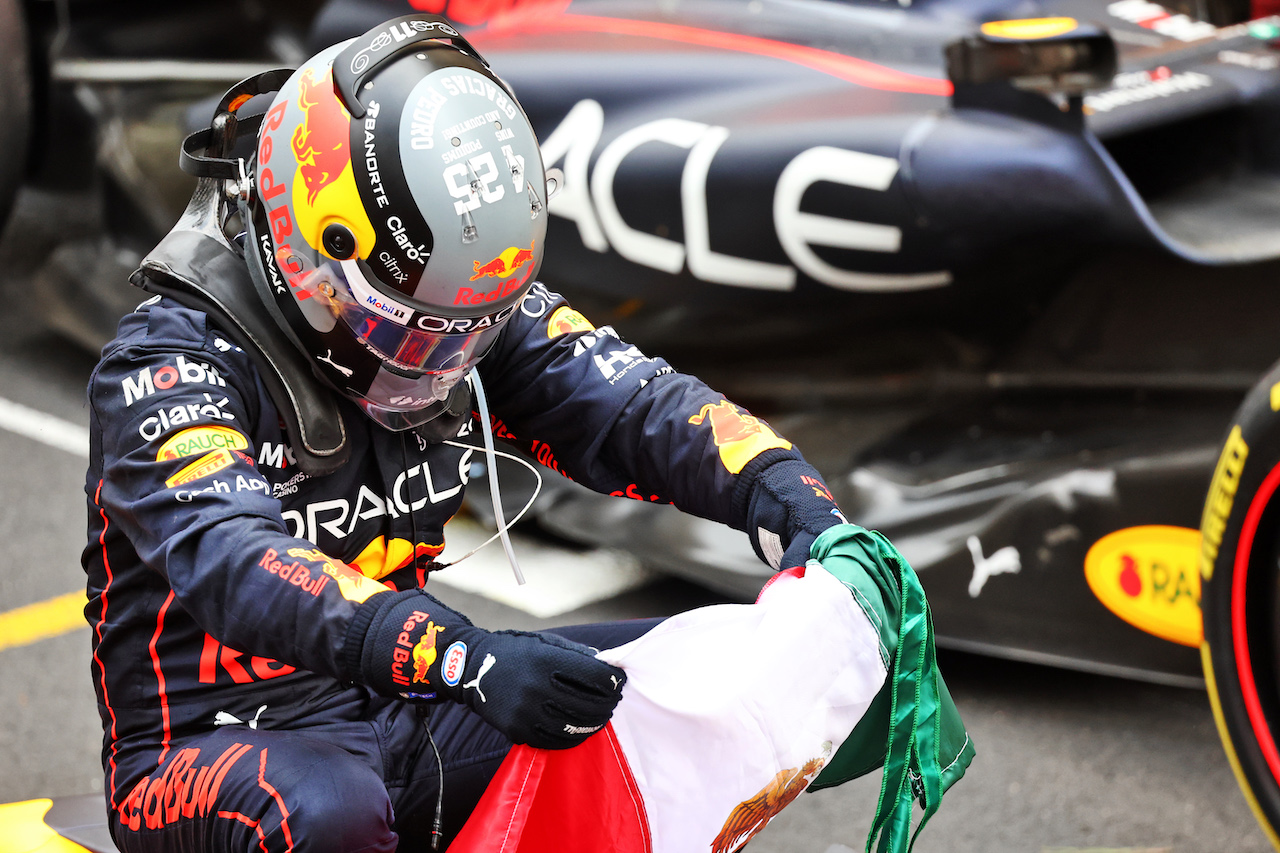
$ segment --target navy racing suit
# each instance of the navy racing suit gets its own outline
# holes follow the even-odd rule
[[[382,428],[342,401],[351,461],[335,473],[312,477],[297,468],[281,419],[250,357],[219,332],[205,314],[157,296],[125,318],[90,379],[91,462],[87,475],[88,542],[83,555],[93,647],[92,672],[104,728],[103,757],[111,830],[122,850],[394,850],[398,837],[426,837],[444,783],[444,836],[455,833],[511,744],[461,704],[416,704],[374,693],[341,667],[344,640],[358,604],[375,595],[422,586],[426,569],[444,548],[444,524],[460,507],[473,460],[480,461],[477,419],[465,421],[455,439],[439,443]],[[661,501],[748,532],[759,555],[774,565],[803,563],[816,533],[842,520],[818,474],[784,438],[713,390],[621,340],[609,327],[595,329],[557,295],[535,284],[479,367],[496,434],[592,490]],[[571,638],[599,647],[618,645],[644,626],[567,629]]]

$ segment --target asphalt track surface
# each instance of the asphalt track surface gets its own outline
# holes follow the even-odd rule
[[[979,752],[966,778],[953,789],[915,848],[922,853],[982,853],[1105,850],[1251,853],[1270,849],[1238,790],[1219,743],[1205,693],[944,652],[939,660]],[[0,802],[101,791],[100,732],[89,675],[89,630],[82,625],[44,639],[0,649]],[[0,614],[84,588],[79,558],[85,527],[82,456],[0,427],[0,539],[6,546],[0,561]],[[94,359],[38,327],[10,294],[0,324],[0,397],[83,427],[89,422],[82,391]],[[836,853],[863,848],[879,788],[878,775],[800,799],[750,844],[751,853]],[[608,618],[669,613],[715,601],[713,596],[681,582],[658,579],[623,593],[553,616],[536,616],[476,594],[440,589],[440,595],[484,626],[531,628]],[[0,638],[5,637],[6,615],[0,615]]]

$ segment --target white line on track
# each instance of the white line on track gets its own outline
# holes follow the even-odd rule
[[[89,457],[89,431],[85,428],[40,411],[0,397],[0,427],[12,432],[84,458]]]

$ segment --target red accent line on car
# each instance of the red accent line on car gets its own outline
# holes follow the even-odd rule
[[[493,19],[482,29],[468,34],[472,40],[479,40],[484,34],[505,35],[512,32],[561,31],[581,31],[647,37],[775,58],[814,69],[868,88],[949,97],[954,90],[950,81],[906,72],[835,52],[753,36],[658,22],[566,13],[558,15],[547,14],[545,10],[537,10],[540,14],[515,12]]]
[[[157,648],[157,643],[163,628],[165,616],[170,605],[174,600],[176,594],[171,590],[158,612],[156,629],[148,645],[149,651],[157,681],[158,694],[161,705],[163,734],[162,741],[162,748],[156,766],[162,764],[170,748],[171,733],[170,712],[167,694],[167,687],[165,678],[163,674]]]
[[[1253,676],[1245,625],[1247,575],[1251,550],[1262,514],[1280,483],[1280,463],[1268,474],[1251,502],[1243,523],[1235,559],[1231,607],[1232,636],[1242,696],[1253,731],[1261,752],[1274,778],[1280,781],[1280,757],[1272,733],[1263,713],[1256,683]]]

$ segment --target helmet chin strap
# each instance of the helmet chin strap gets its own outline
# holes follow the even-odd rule
[[[482,425],[483,441],[488,462],[487,466],[491,498],[496,522],[504,549],[518,584],[522,585],[526,582],[515,555],[508,533],[508,528],[502,508],[496,467],[496,455],[487,401],[477,368],[473,368],[470,375]]]

